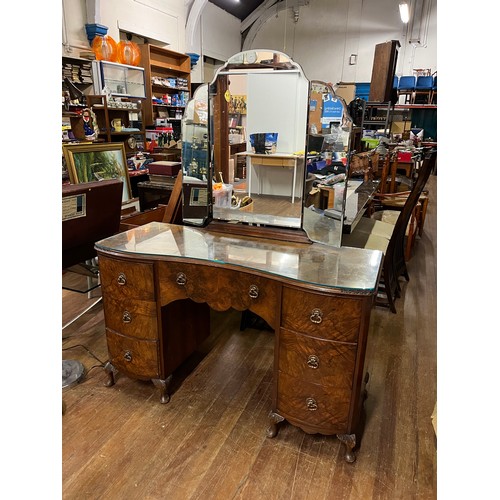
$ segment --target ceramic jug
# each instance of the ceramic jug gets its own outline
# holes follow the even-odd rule
[[[122,120],[118,118],[117,119],[113,119],[111,122],[112,127],[115,129],[115,132],[121,132],[122,130]]]

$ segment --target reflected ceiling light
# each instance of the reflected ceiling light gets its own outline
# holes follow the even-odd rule
[[[400,3],[399,4],[399,8],[401,20],[405,24],[409,22],[409,10],[408,3],[406,2],[402,2]]]

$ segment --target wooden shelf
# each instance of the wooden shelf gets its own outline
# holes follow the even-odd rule
[[[437,105],[431,104],[398,104],[394,106],[394,109],[437,109]]]
[[[152,99],[155,92],[171,93],[176,92],[186,92],[190,94],[191,85],[190,81],[191,61],[188,55],[176,52],[149,44],[139,45],[141,52],[141,64],[144,68],[145,72],[146,92],[146,98],[143,104],[143,117],[144,125],[151,126],[155,124],[155,119],[158,118],[158,108],[165,108],[167,107],[184,109],[185,106],[175,106],[163,104],[153,104]],[[187,81],[187,89],[159,85],[152,82],[153,77],[165,78],[172,77],[181,77]]]
[[[153,107],[162,107],[175,108],[179,108],[183,109],[187,106],[166,105],[168,104],[153,104]]]
[[[121,132],[112,131],[112,127],[111,123],[113,119],[118,118],[122,120],[124,127],[131,128],[129,113],[137,113],[142,114],[142,103],[139,108],[109,108],[106,97],[102,95],[88,95],[87,102],[92,109],[96,117],[98,126],[100,131],[98,136],[108,142],[124,142],[126,154],[133,154],[137,150],[132,150],[129,146],[126,139],[131,136],[142,136],[145,145],[146,134],[145,131],[144,121],[142,118],[142,128],[134,131],[119,131]],[[140,100],[129,98],[129,101],[140,103]]]

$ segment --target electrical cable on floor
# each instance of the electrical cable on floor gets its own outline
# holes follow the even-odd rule
[[[66,329],[68,327],[76,321],[86,313],[92,309],[95,305],[99,304],[102,300],[102,296],[100,296],[89,306],[83,311],[70,321],[63,326],[62,330]]]
[[[85,346],[81,344],[75,344],[75,345],[63,348],[61,349],[64,351],[78,347],[80,347],[86,350],[88,353],[90,355],[100,363],[101,363],[101,367],[104,367],[105,363],[96,356]]]

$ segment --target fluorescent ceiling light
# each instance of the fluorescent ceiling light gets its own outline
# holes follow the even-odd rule
[[[401,20],[405,24],[409,22],[409,8],[407,3],[405,2],[401,2],[403,3],[399,3],[399,8]]]

